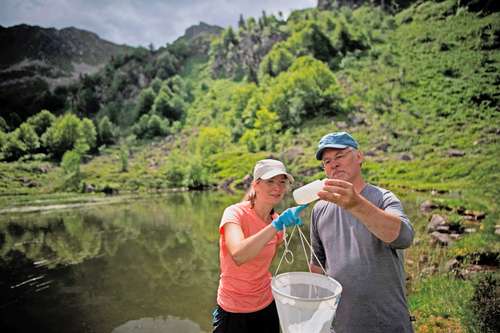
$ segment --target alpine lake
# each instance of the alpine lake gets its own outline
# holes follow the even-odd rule
[[[173,332],[188,333],[211,332],[211,314],[215,305],[219,274],[218,241],[218,227],[224,208],[241,200],[243,193],[230,194],[215,191],[183,192],[130,197],[126,199],[78,206],[62,204],[55,209],[45,209],[0,213],[0,332],[55,332],[76,333]],[[292,264],[283,261],[278,272],[307,271],[307,262],[298,233],[294,233],[289,246],[294,256]],[[303,232],[308,238],[310,210],[309,206],[303,215]],[[271,271],[274,275],[283,251],[283,245],[275,258]],[[293,204],[289,194],[278,212]]]

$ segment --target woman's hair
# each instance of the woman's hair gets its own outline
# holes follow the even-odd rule
[[[253,208],[255,204],[256,193],[253,187],[253,180],[252,183],[250,187],[247,192],[246,192],[244,196],[243,201],[250,201],[251,205],[251,208]]]

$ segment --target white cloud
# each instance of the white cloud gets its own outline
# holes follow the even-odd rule
[[[183,34],[188,27],[197,24],[201,21],[222,27],[235,26],[241,13],[245,18],[261,16],[263,9],[268,14],[276,14],[280,11],[286,16],[294,9],[300,9],[316,6],[317,0],[253,0],[249,1],[239,0],[138,0],[28,0],[24,1],[12,0],[0,0],[0,24],[5,27],[23,23],[48,27],[62,28],[72,26],[97,33],[100,37],[116,43],[136,46],[140,45],[145,46],[151,43],[158,47],[174,40]]]

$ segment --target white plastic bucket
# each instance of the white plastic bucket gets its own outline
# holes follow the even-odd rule
[[[342,287],[339,282],[332,278],[324,275],[306,272],[289,272],[280,274],[274,277],[271,282],[272,292],[275,299],[280,320],[281,328],[283,333],[329,333],[331,324],[335,314],[340,298]]]

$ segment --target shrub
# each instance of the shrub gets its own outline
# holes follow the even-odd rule
[[[95,127],[92,122],[88,119],[81,121],[78,117],[69,113],[63,116],[58,117],[42,136],[42,140],[43,144],[52,155],[57,158],[61,157],[65,152],[74,148],[79,141],[89,146],[89,148],[93,148],[95,145],[96,136]]]
[[[285,128],[296,127],[300,126],[305,119],[314,117],[320,115],[329,115],[334,114],[341,110],[340,99],[340,87],[334,75],[330,70],[327,65],[309,56],[305,56],[297,59],[288,70],[269,82],[269,87],[262,88],[267,91],[263,98],[263,106],[270,110],[277,113],[281,122]]]
[[[192,156],[189,161],[189,163],[186,174],[184,175],[184,179],[183,184],[191,189],[200,189],[209,185],[209,173],[207,169],[203,164],[203,158],[199,156]]]
[[[36,151],[39,147],[40,146],[39,139],[39,138],[32,126],[27,123],[24,123],[14,132],[17,133],[18,139],[25,145],[27,154],[28,153],[32,153]]]
[[[470,324],[479,331],[487,333],[500,332],[500,321],[497,319],[500,318],[500,282],[498,274],[490,273],[480,277],[475,286],[475,290],[472,299],[470,300],[469,307],[472,315]]]
[[[50,111],[46,110],[41,110],[40,112],[33,116],[29,118],[28,117],[27,123],[29,124],[33,127],[35,131],[38,136],[42,136],[45,132],[52,124],[55,120],[56,118]]]
[[[224,150],[225,146],[229,143],[231,139],[229,134],[230,130],[226,128],[204,127],[200,129],[198,137],[196,141],[196,149],[202,156],[207,157],[211,155]]]
[[[179,187],[184,185],[184,179],[187,172],[185,168],[184,163],[180,163],[185,159],[178,153],[172,153],[168,158],[165,167],[165,175],[167,182],[170,187]]]
[[[6,135],[4,141],[2,149],[3,158],[8,161],[13,161],[17,160],[26,153],[27,149],[26,145],[19,139],[18,134],[18,130],[10,133]]]
[[[149,113],[149,112],[152,108],[155,101],[155,93],[153,89],[152,88],[149,88],[142,90],[139,96],[137,104],[135,109],[136,113],[138,116]]]
[[[129,153],[129,149],[127,145],[123,144],[120,146],[119,155],[119,156],[121,164],[121,172],[127,172],[128,170]]]
[[[81,178],[80,166],[81,160],[81,156],[79,152],[75,150],[71,150],[64,153],[62,159],[61,166],[65,174],[64,180],[63,187],[68,190],[74,190],[78,189],[80,184]]]
[[[88,119],[89,118],[85,118],[81,120],[81,135],[80,139],[81,139],[88,145],[91,150],[95,148],[96,146],[97,138],[97,134],[95,126],[92,120]]]
[[[108,117],[106,116],[105,116],[99,121],[98,126],[98,133],[99,143],[102,144],[110,144],[114,142],[114,127],[112,123]]]

